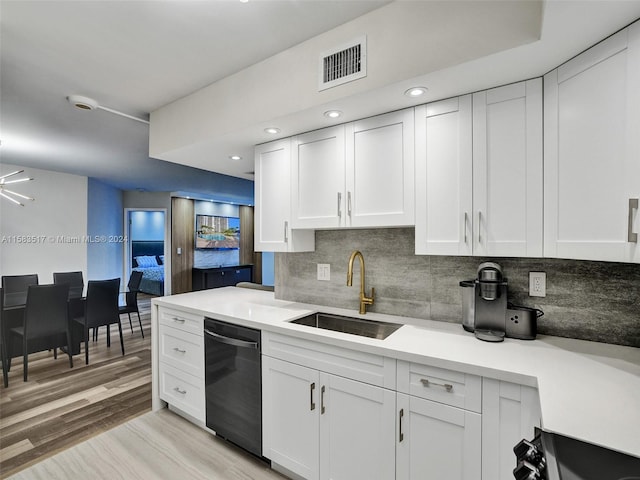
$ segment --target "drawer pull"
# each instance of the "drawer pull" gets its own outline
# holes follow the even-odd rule
[[[629,198],[628,219],[628,242],[633,243],[638,243],[638,233],[633,232],[633,211],[638,210],[639,206],[639,198]]]
[[[434,382],[427,379],[420,379],[420,381],[423,385],[424,387],[437,386],[445,388],[447,392],[451,392],[453,389],[453,385],[449,384],[443,384]]]
[[[182,390],[178,387],[174,387],[174,389],[173,390],[182,395],[184,395],[188,392],[186,390]]]
[[[174,317],[171,319],[175,322],[183,324],[185,323],[185,319],[183,319],[178,317]]]
[[[173,349],[175,352],[183,354],[186,353],[186,350],[181,349],[177,347],[174,347]]]
[[[324,384],[321,388],[321,414],[323,414],[325,413],[324,396],[325,392],[325,388]]]
[[[399,442],[402,442],[404,438],[403,429],[402,430],[402,425],[404,414],[404,409],[400,409],[399,414]]]

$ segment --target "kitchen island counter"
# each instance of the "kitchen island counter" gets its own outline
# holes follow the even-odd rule
[[[277,300],[272,292],[227,287],[152,299],[152,334],[157,328],[157,306],[171,308],[201,316],[209,316],[241,325],[403,360],[417,362],[534,387],[539,391],[543,429],[640,457],[640,349],[550,336],[540,336],[534,341],[507,339],[500,343],[481,342],[458,324],[371,313],[361,316],[356,311]],[[384,340],[374,339],[294,324],[289,322],[317,311],[403,324],[401,328]],[[161,407],[154,373],[153,409]],[[153,362],[157,365],[157,349],[153,349]]]

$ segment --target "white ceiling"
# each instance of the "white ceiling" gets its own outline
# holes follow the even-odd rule
[[[147,119],[150,113],[204,87],[216,83],[274,55],[356,19],[390,3],[386,1],[269,0],[173,1],[48,1],[0,0],[0,101],[0,153],[2,162],[94,177],[124,189],[141,189],[164,191],[216,192],[233,197],[233,189],[245,189],[248,182],[149,158],[149,126],[100,110],[88,112],[71,108],[65,96],[76,93],[96,99],[101,105]],[[544,2],[540,39],[475,60],[467,58],[463,63],[410,78],[341,99],[348,120],[407,106],[406,98],[398,99],[398,88],[418,81],[429,86],[428,101],[540,75],[640,17],[640,0],[553,0]],[[194,156],[214,153],[217,159],[205,168],[250,179],[252,145],[264,141],[261,124],[232,127],[217,144],[213,139],[206,151],[187,148]],[[260,116],[278,121],[286,132],[304,131],[325,125],[308,106],[298,112],[283,114],[274,101],[274,109]],[[248,158],[240,173],[232,173],[221,162],[227,162],[229,144]],[[398,55],[388,66],[403,69],[411,59]],[[461,41],[473,41],[477,32],[457,31]],[[202,165],[187,158],[175,158],[176,163]],[[445,0],[441,5],[465,6],[457,0]],[[424,29],[440,27],[424,19]],[[414,0],[416,5],[431,0]]]

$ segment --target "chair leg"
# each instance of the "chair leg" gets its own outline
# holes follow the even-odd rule
[[[141,331],[142,337],[143,338],[144,338],[144,334],[142,325],[140,316],[138,311],[136,312],[138,317],[138,318]]]
[[[26,348],[25,351],[23,355],[23,381],[27,383],[28,371],[28,356]]]
[[[69,358],[70,368],[73,368],[73,358],[71,352],[72,351],[71,334],[69,330],[67,332],[67,353]]]
[[[2,363],[3,383],[5,388],[8,388],[8,374],[7,365],[6,350],[6,346],[3,341],[1,345],[0,346],[0,354]]]
[[[130,312],[127,312],[128,318],[129,318],[131,333],[133,336],[133,330],[131,317]]]
[[[89,331],[88,327],[85,327],[85,365],[88,365],[89,361],[88,345]],[[94,330],[95,332],[95,327]]]
[[[119,318],[118,320],[118,325],[120,340],[122,352],[123,357],[125,354],[124,345],[121,322]]]
[[[111,345],[110,338],[110,325],[106,325],[107,331],[107,347],[110,348],[110,343]]]
[[[58,359],[57,358],[57,347],[53,349],[54,356],[54,360]]]

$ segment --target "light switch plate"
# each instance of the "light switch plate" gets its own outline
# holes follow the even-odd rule
[[[330,281],[330,264],[317,264],[317,280],[324,281]]]
[[[529,272],[529,295],[533,297],[546,297],[546,272]]]

